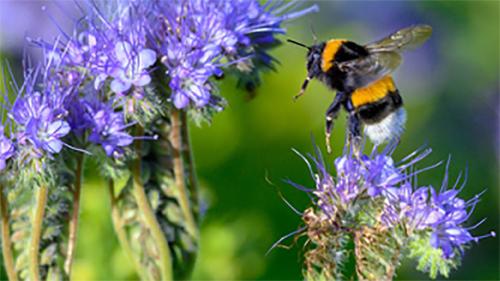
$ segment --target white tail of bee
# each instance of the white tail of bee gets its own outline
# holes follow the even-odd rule
[[[399,138],[404,131],[405,127],[406,119],[406,112],[403,108],[399,108],[394,112],[390,114],[381,121],[375,124],[365,124],[364,132],[370,139],[374,144],[378,145],[389,141],[395,138]]]

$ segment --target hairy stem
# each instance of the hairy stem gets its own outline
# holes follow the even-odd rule
[[[117,201],[114,190],[114,182],[111,178],[108,182],[108,188],[110,199],[112,220],[114,229],[117,236],[120,244],[125,253],[132,262],[142,281],[143,280],[148,280],[147,275],[144,271],[140,263],[135,257],[132,250],[127,238],[127,234],[118,208]]]
[[[2,253],[4,262],[4,266],[9,280],[12,281],[16,281],[18,280],[15,268],[13,255],[12,250],[12,245],[10,232],[10,228],[8,208],[8,204],[3,192],[4,186],[0,184],[0,206],[2,229]]]
[[[71,273],[72,265],[75,253],[77,238],[79,216],[80,200],[83,172],[82,174],[84,157],[81,153],[76,156],[76,160],[75,181],[72,192],[73,198],[72,205],[73,203],[71,217],[69,223],[69,234],[68,245],[65,263],[64,264],[64,269],[67,275],[67,276],[71,277]]]
[[[144,218],[146,224],[150,230],[158,248],[160,257],[160,268],[163,281],[164,280],[173,280],[172,265],[172,260],[168,243],[166,239],[151,207],[144,189],[141,178],[141,156],[142,142],[137,139],[135,148],[138,154],[137,159],[134,163],[133,168],[133,192],[140,212]],[[143,135],[144,131],[142,127],[138,126],[138,130],[137,135]]]
[[[190,199],[188,193],[185,176],[185,169],[181,152],[183,149],[183,142],[182,135],[183,126],[187,126],[187,122],[182,122],[181,117],[182,113],[181,110],[173,109],[171,115],[171,132],[169,137],[173,150],[172,155],[173,159],[175,182],[179,198],[179,202],[184,219],[185,219],[187,232],[197,241],[198,235],[198,228],[191,207]],[[185,133],[186,137],[189,134]]]
[[[189,183],[188,187],[191,197],[191,202],[193,202],[193,210],[194,218],[198,223],[199,219],[199,211],[198,192],[197,188],[198,188],[195,164],[191,147],[190,139],[189,134],[189,130],[186,111],[181,111],[181,136],[183,145],[182,150],[182,154],[184,159],[188,165],[188,169]]]
[[[39,270],[39,253],[41,236],[42,232],[43,220],[44,215],[48,197],[48,188],[45,184],[36,189],[36,204],[33,215],[32,224],[32,229],[30,242],[29,255],[29,275],[31,281],[40,281]]]
[[[355,266],[358,279],[359,280],[367,280],[364,275],[366,271],[364,267],[364,261],[362,249],[361,245],[362,233],[362,229],[361,229],[354,232],[354,238],[355,256],[356,264]]]

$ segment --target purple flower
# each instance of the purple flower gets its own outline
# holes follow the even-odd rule
[[[94,83],[94,89],[100,89],[109,79],[111,91],[120,94],[127,92],[132,86],[143,87],[150,83],[151,78],[147,69],[155,63],[158,56],[166,68],[171,94],[170,99],[176,108],[184,108],[190,105],[197,107],[211,106],[216,109],[220,108],[219,99],[215,97],[216,89],[212,82],[212,78],[222,75],[222,68],[234,64],[239,65],[238,69],[254,73],[259,64],[270,65],[273,59],[265,53],[267,48],[276,45],[277,41],[274,36],[285,31],[280,25],[286,21],[317,10],[316,6],[301,10],[297,1],[283,3],[279,1],[262,4],[257,0],[215,1],[190,0],[158,1],[116,1],[99,2],[87,1],[82,2],[83,18],[75,21],[74,35],[64,34],[64,40],[51,44],[38,40],[32,41],[46,50],[58,63],[90,76]],[[74,74],[66,78],[71,80]]]
[[[114,112],[112,108],[103,104],[101,104],[92,109],[93,125],[92,130],[89,136],[89,141],[96,144],[100,144],[103,148],[108,156],[116,157],[121,155],[123,151],[122,147],[130,145],[133,141],[133,137],[128,134],[125,130],[129,125],[124,125],[124,117],[122,113]]]
[[[100,89],[105,81],[111,77],[111,89],[116,93],[126,92],[133,85],[140,87],[147,85],[151,79],[146,69],[156,62],[156,55],[154,51],[146,47],[146,30],[150,25],[149,19],[146,15],[150,6],[147,2],[138,4],[133,1],[108,1],[96,3],[92,1],[84,1],[81,8],[84,14],[83,19],[75,20],[75,28],[74,35],[64,34],[65,41],[61,41],[51,44],[38,40],[32,41],[37,45],[47,50],[59,63],[90,75],[94,82],[95,89]]]
[[[34,118],[30,119],[26,125],[25,132],[26,136],[36,148],[40,148],[52,154],[59,153],[63,147],[63,143],[61,139],[65,136],[70,132],[70,128],[69,124],[65,121],[61,120],[51,120],[50,113],[46,109],[40,116],[39,118]]]
[[[402,183],[407,177],[404,172],[407,168],[425,156],[426,154],[413,158],[406,159],[399,164],[401,165],[395,165],[390,155],[391,155],[393,146],[389,146],[379,154],[375,149],[371,156],[364,155],[359,158],[349,153],[337,158],[334,163],[336,171],[335,176],[328,172],[326,166],[322,160],[319,152],[317,149],[317,156],[308,155],[316,167],[316,173],[313,172],[309,163],[306,158],[299,154],[307,162],[316,185],[314,189],[309,189],[291,182],[288,182],[302,190],[311,191],[316,197],[315,204],[329,217],[333,220],[338,209],[344,209],[351,205],[359,198],[373,198],[385,195]]]
[[[417,188],[413,193],[413,188],[409,181],[405,181],[400,187],[394,187],[387,190],[384,194],[387,199],[387,203],[381,217],[382,223],[387,226],[393,227],[404,220],[407,227],[410,231],[424,229],[425,227],[424,223],[432,217],[427,203],[428,199],[429,188],[423,187]]]
[[[469,230],[476,227],[467,228],[462,225],[470,217],[475,206],[479,200],[479,194],[467,202],[462,199],[457,197],[459,190],[453,189],[437,192],[431,188],[431,197],[429,201],[430,214],[428,220],[424,223],[432,230],[431,241],[431,245],[436,248],[440,248],[443,252],[444,258],[450,258],[455,254],[455,250],[463,251],[462,245],[467,243],[473,240],[477,241],[481,238],[493,235],[493,233],[482,237],[474,237],[470,234]]]
[[[122,93],[128,91],[132,85],[141,87],[150,83],[151,79],[146,69],[155,63],[156,59],[156,54],[153,50],[145,48],[136,53],[131,44],[125,41],[120,41],[115,46],[115,56],[119,62],[119,66],[115,68],[112,75],[115,79],[111,83],[111,89],[116,93]]]
[[[336,176],[329,173],[317,149],[315,157],[308,155],[316,167],[316,172],[304,156],[300,155],[307,163],[315,183],[315,188],[310,189],[294,183],[290,183],[299,189],[312,194],[313,203],[321,213],[327,217],[328,223],[333,222],[347,224],[348,228],[361,226],[368,223],[368,227],[378,226],[387,229],[395,228],[401,224],[410,239],[422,235],[428,235],[430,245],[435,248],[441,249],[444,258],[448,259],[463,251],[465,244],[495,234],[491,233],[483,236],[475,237],[469,232],[477,226],[470,227],[463,226],[470,217],[475,206],[479,200],[479,194],[467,202],[457,196],[463,186],[457,189],[458,181],[452,188],[448,188],[448,178],[447,171],[439,192],[431,186],[414,187],[411,181],[421,172],[435,167],[439,164],[418,170],[413,169],[414,165],[428,155],[432,150],[415,151],[395,165],[391,155],[396,145],[390,144],[380,153],[374,150],[370,156],[365,155],[356,157],[349,153],[337,158],[335,162]],[[357,221],[358,216],[371,218],[366,221]]]
[[[419,187],[413,188],[409,182],[405,182],[400,188],[392,188],[385,194],[387,198],[386,204],[382,216],[382,222],[387,226],[392,227],[400,223],[404,224],[406,229],[411,232],[416,231],[426,231],[431,233],[431,237],[430,242],[433,247],[441,249],[444,258],[452,258],[458,250],[460,254],[463,250],[463,245],[473,241],[477,241],[481,238],[495,235],[492,233],[479,237],[475,237],[468,231],[476,227],[468,228],[463,226],[472,213],[479,200],[479,194],[467,202],[457,196],[460,190],[455,187],[451,189],[447,189],[447,174],[442,187],[438,193],[432,186],[426,187]]]
[[[6,160],[10,158],[14,155],[15,151],[15,148],[13,143],[9,138],[4,135],[4,127],[0,125],[0,171],[4,169],[6,166]]]
[[[343,155],[335,160],[335,165],[337,173],[334,189],[344,203],[347,203],[355,198],[365,191],[371,197],[375,197],[402,182],[406,177],[403,172],[409,163],[396,167],[394,162],[390,156],[388,148],[380,154],[374,153],[371,157],[363,156],[359,159],[351,154]],[[319,161],[314,162],[319,163]]]
[[[61,139],[69,133],[70,127],[68,123],[62,119],[64,115],[62,107],[62,104],[51,104],[50,98],[42,96],[41,92],[36,92],[32,94],[18,99],[12,108],[11,115],[16,124],[19,139],[21,143],[25,140],[29,141],[33,145],[35,149],[42,149],[51,154],[59,153],[62,148],[63,144]]]

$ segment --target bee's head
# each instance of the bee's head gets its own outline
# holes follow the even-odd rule
[[[295,100],[302,95],[303,95],[308,84],[311,79],[316,77],[321,74],[322,70],[321,69],[321,64],[322,54],[324,47],[324,43],[317,44],[310,46],[306,46],[305,44],[289,39],[287,41],[299,46],[303,47],[308,49],[307,58],[307,76],[305,80],[302,85],[301,89],[298,95],[295,96]]]
[[[316,77],[322,72],[321,67],[322,54],[324,47],[324,43],[319,44],[308,47],[307,61],[307,65],[308,77],[312,79]]]

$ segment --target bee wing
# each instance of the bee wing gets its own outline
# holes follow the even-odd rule
[[[400,52],[407,49],[411,49],[417,47],[427,41],[432,33],[432,27],[428,25],[416,25],[414,26],[408,27],[400,30],[378,41],[365,45],[365,48],[370,52],[388,52],[393,51]]]
[[[338,63],[339,69],[344,72],[348,72],[352,74],[355,84],[360,86],[367,85],[391,73],[401,64],[402,58],[397,52],[376,52],[362,58]]]
[[[399,53],[404,50],[413,48],[418,46],[425,42],[430,36],[432,32],[432,28],[427,25],[417,25],[402,29],[392,34],[387,37],[373,43],[364,46],[370,54],[361,58],[338,63],[339,70],[351,73],[355,85],[362,86],[369,84],[391,73],[400,65],[402,60]]]

